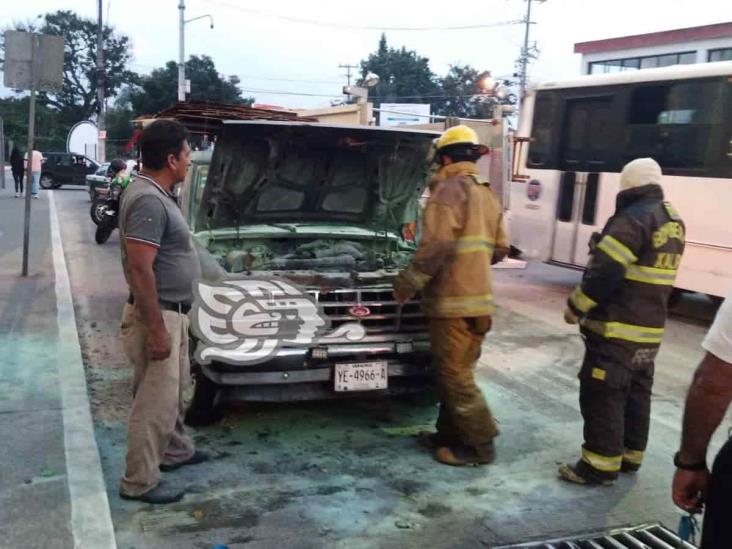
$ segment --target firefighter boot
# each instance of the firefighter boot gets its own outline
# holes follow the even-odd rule
[[[614,484],[617,473],[612,474],[608,473],[604,474],[596,470],[582,460],[578,460],[576,464],[563,464],[558,470],[558,474],[563,480],[577,484],[584,485],[595,485],[610,486]]]
[[[441,463],[453,466],[476,466],[490,464],[495,460],[495,447],[493,441],[478,447],[467,446],[463,445],[443,446],[436,449],[435,454],[435,459]]]

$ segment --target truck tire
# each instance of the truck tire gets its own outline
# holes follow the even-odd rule
[[[218,385],[212,381],[199,370],[193,374],[194,380],[194,385],[193,396],[189,405],[185,412],[184,421],[186,425],[194,427],[210,425],[220,420],[223,416],[223,407],[216,402],[219,391]]]

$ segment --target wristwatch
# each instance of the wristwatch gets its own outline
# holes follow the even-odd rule
[[[691,464],[686,464],[681,461],[679,456],[680,452],[676,452],[674,455],[673,462],[676,467],[683,470],[694,471],[698,471],[705,470],[707,467],[706,460]]]

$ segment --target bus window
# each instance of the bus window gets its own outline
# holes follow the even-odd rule
[[[558,207],[557,218],[559,221],[568,222],[572,220],[572,213],[574,201],[576,174],[575,172],[565,172],[562,177]]]
[[[528,162],[530,166],[538,167],[542,167],[551,159],[554,140],[552,139],[555,132],[555,126],[553,123],[553,117],[555,109],[555,102],[552,94],[539,93],[535,105],[531,136],[532,140],[529,146],[529,153]]]
[[[595,225],[596,219],[597,202],[599,183],[599,173],[591,173],[587,176],[582,215],[582,223],[586,225]]]
[[[719,153],[718,146],[714,143],[719,141],[722,119],[723,89],[719,81],[698,81],[645,85],[632,89],[628,119],[625,161],[646,155],[655,158],[664,168],[699,169],[707,167]]]

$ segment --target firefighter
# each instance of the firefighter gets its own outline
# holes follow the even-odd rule
[[[580,407],[584,422],[584,441],[579,462],[560,466],[559,473],[562,479],[579,484],[612,484],[620,472],[634,472],[640,469],[647,443],[650,418],[650,405],[655,359],[662,339],[668,304],[685,245],[685,226],[672,204],[665,202],[661,186],[662,174],[660,166],[651,158],[641,158],[628,163],[622,170],[615,212],[602,231],[590,240],[590,259],[581,284],[570,294],[564,316],[568,324],[578,324],[585,341],[586,351],[580,374]]]
[[[429,182],[430,196],[423,215],[423,237],[409,266],[398,275],[394,283],[394,298],[403,304],[421,290],[423,310],[428,318],[440,405],[436,433],[419,433],[420,442],[432,448],[438,461],[454,466],[492,463],[495,457],[493,440],[499,432],[481,390],[475,382],[473,369],[479,355],[484,336],[490,330],[493,307],[490,265],[502,259],[509,252],[501,207],[488,182],[479,176],[476,161],[488,152],[488,148],[479,143],[477,134],[468,126],[458,125],[447,130],[436,142],[435,159],[440,169]]]

